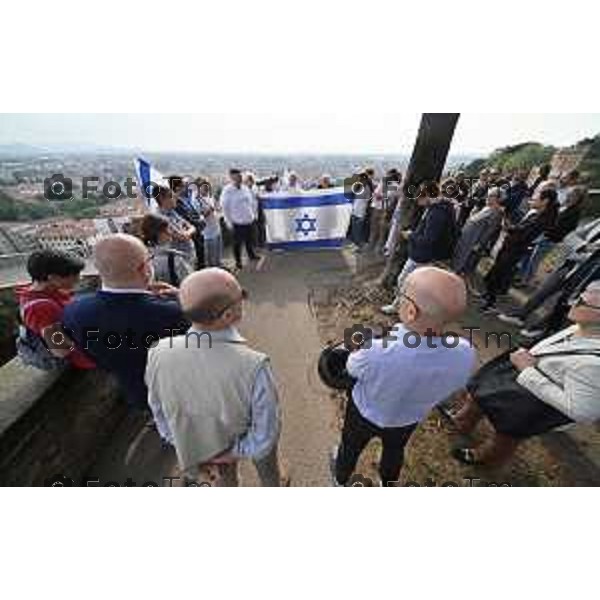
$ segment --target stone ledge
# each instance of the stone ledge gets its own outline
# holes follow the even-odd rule
[[[39,399],[48,391],[61,375],[61,371],[43,371],[26,365],[17,357],[10,361],[0,369],[0,437],[16,421]]]
[[[76,481],[84,475],[86,470],[96,459],[99,452],[107,442],[126,414],[125,405],[113,380],[105,372],[68,370],[62,373],[50,374],[45,372],[35,373],[29,368],[12,361],[0,370],[2,390],[2,417],[3,428],[0,434],[0,486],[43,486],[48,478],[58,475],[64,475]],[[10,389],[4,389],[7,382]]]

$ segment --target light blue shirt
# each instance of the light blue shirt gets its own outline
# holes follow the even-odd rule
[[[379,427],[402,427],[421,422],[436,405],[447,399],[454,393],[465,387],[476,366],[476,354],[468,340],[449,336],[443,339],[447,346],[451,346],[457,343],[456,347],[446,347],[442,346],[442,338],[434,336],[421,336],[420,343],[417,347],[411,347],[419,341],[403,324],[397,324],[391,333],[397,340],[373,340],[371,348],[352,353],[348,359],[347,368],[350,375],[357,379],[352,394],[355,405],[363,417]]]
[[[249,400],[250,404],[250,425],[244,435],[237,439],[230,451],[235,457],[259,460],[265,457],[273,448],[278,441],[280,430],[280,412],[277,391],[272,371],[268,360],[257,372]],[[173,445],[174,439],[160,403],[154,394],[149,394],[148,400],[159,434],[164,440]],[[209,334],[212,340],[245,341],[236,328],[230,327],[223,330],[207,332],[192,328],[188,331],[197,333],[202,340],[205,333]]]

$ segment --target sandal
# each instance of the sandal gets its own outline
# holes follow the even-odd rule
[[[475,458],[474,449],[470,448],[459,447],[452,450],[451,454],[453,458],[465,465],[472,466],[477,466],[483,464]]]
[[[446,405],[442,404],[437,406],[437,410],[446,422],[448,424],[454,429],[458,429],[455,419],[455,413]]]

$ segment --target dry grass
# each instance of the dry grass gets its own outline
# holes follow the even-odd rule
[[[494,470],[465,467],[450,457],[451,447],[459,440],[434,411],[419,427],[413,436],[407,448],[405,464],[401,478],[401,484],[440,486],[446,484],[465,486],[470,485],[553,486],[572,485],[566,466],[557,461],[539,439],[530,440],[522,445],[513,461],[501,469]],[[352,285],[319,290],[313,305],[323,343],[342,339],[344,329],[358,323],[375,328],[392,325],[393,321],[379,312],[379,307],[391,301],[391,293],[381,289],[374,280],[379,271],[377,267],[367,269],[353,281]],[[375,440],[369,446],[361,458],[358,470],[362,475],[376,479],[376,467],[380,451],[379,441]],[[344,394],[331,391],[331,400],[338,403],[340,428],[342,423],[345,400]],[[476,433],[476,439],[489,433],[489,426],[484,422]],[[474,327],[473,318],[478,314],[471,311],[469,315],[469,326]],[[475,324],[483,328],[482,334],[486,332],[486,322]],[[491,358],[490,352],[484,352],[483,360]]]

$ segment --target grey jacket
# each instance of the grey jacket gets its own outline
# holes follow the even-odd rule
[[[523,370],[516,381],[540,399],[569,417],[575,421],[594,421],[600,418],[600,337],[576,337],[577,326],[573,326],[540,342],[529,351],[539,359],[537,365]]]

